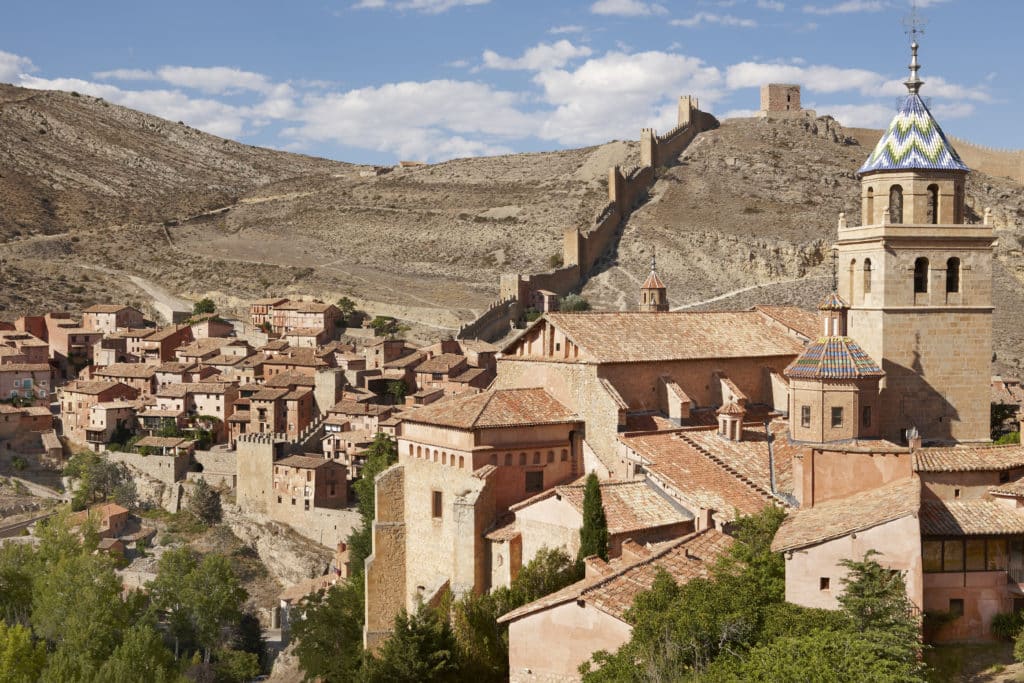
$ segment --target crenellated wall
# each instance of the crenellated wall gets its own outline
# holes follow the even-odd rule
[[[710,114],[700,111],[697,98],[688,94],[680,97],[677,126],[661,137],[651,128],[642,129],[640,143],[641,164],[627,168],[616,166],[609,169],[608,192],[609,202],[598,215],[589,229],[570,228],[563,232],[563,267],[547,272],[527,275],[515,273],[501,275],[499,299],[479,317],[461,328],[457,337],[493,340],[503,337],[526,310],[536,305],[538,291],[545,290],[564,296],[578,287],[612,245],[623,222],[634,208],[645,199],[656,178],[656,169],[672,162],[699,133],[717,127],[719,122]]]

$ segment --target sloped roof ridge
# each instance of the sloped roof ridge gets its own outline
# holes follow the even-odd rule
[[[791,507],[790,503],[780,496],[764,488],[741,473],[719,457],[715,455],[698,442],[692,439],[683,431],[678,431],[677,436],[703,455],[711,460],[716,464],[760,495],[777,502],[786,507]]]

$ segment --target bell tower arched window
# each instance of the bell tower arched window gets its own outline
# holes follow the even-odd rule
[[[959,258],[954,257],[947,260],[946,281],[946,293],[956,293],[960,291],[960,274],[961,266]]]
[[[928,200],[928,214],[927,212],[928,223],[933,224],[939,224],[939,187],[936,183],[928,186],[927,190]]]
[[[928,292],[929,271],[929,262],[927,258],[921,257],[916,259],[914,267],[914,293],[924,293]]]
[[[867,294],[871,293],[872,281],[872,264],[870,259],[865,259],[863,266],[863,293]]]
[[[889,206],[889,222],[893,224],[903,224],[903,191],[901,185],[894,185],[890,187]]]
[[[874,191],[872,187],[868,187],[866,195],[865,215],[862,222],[865,225],[869,225],[874,224],[875,220],[874,213]]]

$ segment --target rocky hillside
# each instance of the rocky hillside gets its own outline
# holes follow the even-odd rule
[[[853,135],[876,142],[878,131],[845,131],[829,118],[814,121],[745,119],[726,120],[719,129],[700,135],[675,165],[662,171],[646,203],[639,207],[628,220],[616,253],[604,262],[583,289],[586,297],[600,307],[627,308],[635,306],[638,286],[648,270],[651,253],[656,252],[659,271],[668,286],[672,307],[745,307],[758,303],[790,303],[812,307],[831,284],[830,246],[835,237],[839,212],[845,212],[850,223],[860,223],[859,183],[854,174],[871,150]],[[995,280],[997,369],[1016,372],[1024,357],[1024,335],[1016,322],[1024,309],[1021,283],[1024,279],[1024,194],[1019,184],[977,172],[970,175],[967,188],[968,220],[978,221],[986,206],[993,208],[999,238]]]

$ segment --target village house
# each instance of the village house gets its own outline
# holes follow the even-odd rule
[[[36,364],[30,363],[9,363],[0,365],[0,398],[6,399],[16,397],[35,399],[45,399],[55,389],[53,368],[47,363]]]
[[[138,390],[119,382],[112,382],[101,380],[75,380],[58,389],[58,398],[61,414],[61,423],[64,436],[77,444],[87,444],[86,431],[89,427],[89,422],[91,407],[96,404],[113,402],[119,400],[129,401],[138,398]]]
[[[367,616],[364,640],[372,648],[390,632],[394,617],[401,608],[414,609],[420,599],[429,602],[447,587],[458,595],[468,591],[485,591],[491,589],[490,552],[484,534],[514,504],[530,496],[578,477],[582,472],[583,421],[543,389],[513,389],[461,396],[413,411],[404,417],[398,444],[399,464],[378,476],[376,490],[377,512],[373,529],[373,554],[366,563]]]
[[[261,328],[272,325],[274,311],[274,307],[287,303],[290,301],[286,298],[266,298],[251,302],[250,307],[250,321],[253,327],[257,328]]]
[[[192,332],[193,338],[197,340],[207,338],[227,337],[233,335],[235,331],[234,326],[229,322],[221,318],[216,313],[208,314],[194,315],[189,322]]]
[[[714,563],[731,546],[732,538],[711,528],[647,548],[631,541],[622,544],[622,556],[605,563],[596,557],[587,558],[586,576],[583,580],[501,616],[498,623],[508,624],[509,674],[511,683],[579,680],[578,667],[599,650],[614,652],[631,639],[632,625],[624,616],[638,594],[651,588],[658,573],[664,571],[680,584],[699,578],[707,578]]]
[[[124,532],[128,523],[129,511],[125,508],[114,503],[103,503],[73,514],[68,518],[69,526],[80,526],[90,521],[95,524],[97,533],[101,539],[116,538]]]
[[[142,313],[133,307],[116,304],[95,304],[83,310],[82,321],[82,327],[87,330],[107,333],[116,331],[120,329],[142,327],[145,321]]]
[[[271,315],[271,332],[282,336],[297,329],[314,330],[324,330],[327,339],[334,339],[338,334],[341,317],[339,309],[334,305],[316,301],[287,301],[274,305]]]
[[[20,332],[13,330],[0,331],[0,365],[8,363],[22,363],[37,364],[46,363],[50,361],[49,345],[44,341],[26,332]]]
[[[266,359],[263,363],[263,372],[264,378],[268,379],[280,373],[291,371],[298,371],[312,376],[316,373],[317,369],[329,367],[328,360],[318,357],[314,348],[295,348],[290,347]]]
[[[117,437],[121,438],[119,443],[123,446],[133,433],[136,423],[136,415],[142,404],[138,401],[111,401],[95,403],[89,407],[89,420],[85,432],[85,441],[89,448],[95,452],[103,452],[108,444]]]
[[[105,367],[94,368],[92,372],[92,378],[115,382],[120,382],[134,388],[142,397],[154,395],[156,387],[155,377],[157,366],[144,363],[116,363]]]
[[[337,509],[346,506],[348,485],[344,466],[320,456],[294,455],[276,461],[273,466],[273,490],[278,513],[274,516],[281,518],[280,508],[301,508],[303,512],[319,508]]]
[[[193,340],[191,328],[187,325],[174,324],[154,331],[139,340],[140,357],[145,362],[157,365],[164,362],[179,360],[175,355],[178,348]]]

